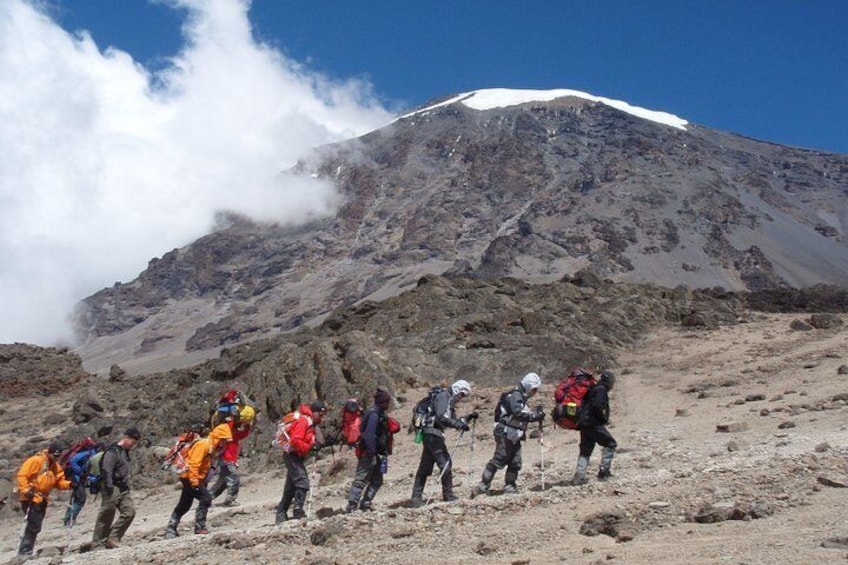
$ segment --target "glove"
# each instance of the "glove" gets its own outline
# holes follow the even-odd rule
[[[474,421],[478,419],[479,418],[479,414],[475,411],[466,416],[466,421]]]
[[[460,419],[460,424],[461,424],[459,428],[463,431],[470,431],[470,427],[466,420],[463,418],[464,419]]]
[[[108,487],[104,486],[103,488],[103,492],[105,496],[110,498],[113,496],[114,492],[114,487]]]
[[[25,495],[25,499],[31,501],[35,496],[35,489],[31,488],[30,488],[26,491]]]
[[[535,421],[542,422],[543,422],[546,416],[546,415],[542,406],[538,406],[536,409],[535,416]]]

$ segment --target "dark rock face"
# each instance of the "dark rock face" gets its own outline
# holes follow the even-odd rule
[[[23,344],[0,345],[0,384],[5,397],[31,397],[48,396],[59,392],[71,390],[89,381],[91,377],[83,368],[80,357],[66,349],[44,348]]]
[[[410,116],[353,141],[322,149],[315,159],[296,168],[333,181],[345,199],[336,216],[296,228],[253,224],[240,218],[228,218],[224,228],[153,261],[135,281],[104,290],[85,300],[80,318],[85,358],[97,369],[109,369],[117,349],[125,359],[172,356],[205,351],[321,323],[337,307],[394,296],[426,274],[448,274],[490,280],[507,276],[536,283],[556,281],[588,267],[599,279],[754,290],[848,282],[848,246],[843,234],[848,217],[848,156],[788,148],[694,126],[683,132],[583,100],[567,98],[479,112],[458,103]],[[97,339],[118,336],[145,323],[132,345],[104,340],[102,348],[114,356],[98,361]],[[197,305],[188,317],[179,305]],[[693,324],[712,323],[695,315]]]
[[[185,369],[150,375],[142,379],[125,376],[120,366],[110,368],[114,378],[102,379],[95,390],[81,388],[74,405],[73,420],[81,429],[76,433],[99,437],[105,429],[133,424],[145,428],[145,435],[170,437],[174,431],[208,419],[209,402],[233,385],[247,392],[270,419],[278,419],[295,404],[321,398],[338,407],[349,397],[368,398],[381,384],[396,392],[461,377],[479,385],[508,385],[532,370],[553,381],[572,364],[613,366],[615,348],[634,344],[651,326],[668,321],[680,323],[691,310],[707,313],[715,323],[735,323],[744,314],[744,297],[730,292],[674,290],[647,285],[613,284],[579,271],[573,279],[535,286],[516,279],[486,280],[425,275],[408,291],[380,302],[367,301],[335,310],[316,328],[224,348],[219,358]]]

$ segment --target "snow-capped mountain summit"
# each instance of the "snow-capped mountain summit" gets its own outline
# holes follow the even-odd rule
[[[597,96],[579,91],[567,89],[539,90],[492,88],[472,91],[460,94],[443,101],[415,110],[401,117],[401,119],[429,112],[437,108],[445,106],[459,102],[468,107],[477,110],[488,110],[538,102],[550,102],[560,98],[573,97],[594,102],[598,102],[635,116],[661,124],[683,130],[688,122],[674,115],[665,112],[650,110],[631,105],[626,102]]]

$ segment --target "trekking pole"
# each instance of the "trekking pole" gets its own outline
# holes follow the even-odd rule
[[[473,460],[476,425],[476,419],[473,419],[471,427],[471,438],[469,456],[469,462],[468,473],[470,476],[473,472]]]
[[[74,522],[73,512],[74,492],[72,491],[69,498],[67,518],[66,537],[66,552],[69,551],[71,542],[71,533]]]
[[[461,430],[458,436],[454,446],[449,453],[447,462],[441,471],[438,478],[438,482],[441,483],[441,481],[447,471],[452,465],[453,460],[453,456],[460,443],[462,437],[465,431],[466,430]],[[427,500],[427,504],[429,504],[433,498],[433,494],[431,493]]]
[[[313,462],[312,468],[310,472],[310,487],[308,495],[306,514],[308,516],[311,511],[312,507],[313,497],[313,493],[315,486],[315,479],[317,463],[317,460]]]
[[[28,520],[31,509],[33,503],[30,501],[29,505],[25,514],[24,513],[23,524],[23,528],[19,537],[22,540],[25,534],[26,534],[26,530],[28,525]]]
[[[544,449],[544,440],[543,421],[539,420],[539,448],[540,456],[541,478],[541,490],[544,491],[545,489],[545,472]]]

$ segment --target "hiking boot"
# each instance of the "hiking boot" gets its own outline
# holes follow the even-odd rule
[[[306,512],[299,508],[295,508],[293,512],[293,519],[298,520],[307,518]]]
[[[372,511],[372,505],[370,501],[362,501],[359,506],[359,510],[363,511],[368,512]]]
[[[353,513],[357,510],[358,506],[355,502],[350,502],[349,500],[347,508],[345,509],[345,513],[349,514]]]
[[[288,519],[288,516],[285,514],[277,514],[275,518],[275,525],[281,525],[285,523]]]
[[[503,494],[514,494],[518,492],[517,486],[513,484],[506,484],[503,490]]]
[[[472,488],[471,493],[471,497],[472,499],[480,495],[489,495],[489,486],[483,483],[481,483]]]
[[[609,479],[613,477],[610,470],[608,469],[600,469],[597,476],[598,480],[604,481]]]
[[[572,486],[580,486],[584,485],[588,483],[588,478],[584,475],[575,475],[570,482],[571,487]]]
[[[167,525],[164,537],[166,539],[171,539],[175,538],[179,536],[178,530],[179,524],[179,518],[176,514],[172,514]]]
[[[237,501],[234,499],[226,499],[218,506],[225,507],[234,507],[239,505]]]
[[[209,531],[205,528],[196,528],[194,532],[197,535],[208,535],[209,533]]]
[[[459,500],[459,498],[452,494],[448,494],[448,495],[443,496],[443,501],[446,502],[453,502]]]
[[[425,502],[422,498],[413,498],[408,501],[407,506],[410,508],[418,508],[424,506]]]
[[[586,475],[589,464],[589,457],[580,455],[578,459],[574,476],[570,482],[571,486],[580,486],[586,484],[588,481]]]
[[[108,538],[104,544],[104,546],[108,549],[116,549],[120,547],[120,543],[114,539]]]

